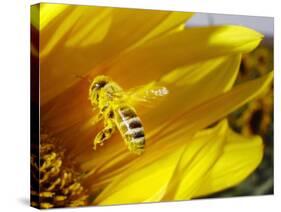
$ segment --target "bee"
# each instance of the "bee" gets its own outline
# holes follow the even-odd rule
[[[97,121],[104,120],[104,127],[96,136],[93,142],[93,149],[96,149],[97,145],[103,145],[103,142],[109,139],[115,131],[119,131],[129,150],[130,151],[139,155],[143,153],[146,140],[144,127],[135,109],[132,105],[132,102],[136,99],[145,101],[152,97],[168,95],[168,90],[164,87],[149,86],[154,88],[149,90],[141,88],[130,89],[132,90],[126,92],[115,82],[108,77],[103,75],[101,76],[97,76],[92,82],[89,88],[89,99],[93,108],[99,108],[99,113],[95,118]]]

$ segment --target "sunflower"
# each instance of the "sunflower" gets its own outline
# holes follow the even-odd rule
[[[262,136],[265,136],[268,131],[269,127],[272,122],[273,104],[273,94],[271,89],[269,89],[267,93],[262,97],[257,99],[249,104],[247,108],[238,121],[238,125],[242,128],[242,134],[246,136],[250,136],[256,134],[258,134]]]
[[[230,125],[246,136],[251,136],[257,134],[263,137],[267,136],[273,117],[273,82],[265,91],[263,95],[253,101],[252,101],[229,116]],[[268,73],[273,67],[273,57],[272,52],[270,46],[263,46],[261,45],[252,52],[246,54],[242,56],[242,59],[238,77],[237,84],[242,83],[248,80],[251,80],[264,75]]]
[[[242,58],[240,70],[238,78],[241,81],[249,80],[254,78],[259,77],[269,72],[273,67],[273,62],[272,47],[268,47],[264,46],[261,45],[252,52],[249,53],[242,56]]]
[[[232,131],[224,117],[231,112],[262,94],[272,80],[272,73],[233,87],[239,69],[241,54],[252,51],[264,37],[260,33],[245,27],[232,25],[188,28],[184,27],[187,20],[191,17],[193,13],[161,11],[53,4],[42,3],[32,7],[32,32],[40,34],[39,45],[32,43],[32,57],[39,59],[40,71],[40,95],[41,127],[45,137],[50,138],[41,141],[41,149],[51,144],[50,151],[43,151],[41,157],[53,155],[57,155],[53,162],[61,161],[56,177],[49,178],[48,186],[42,185],[39,195],[45,204],[37,207],[55,207],[89,205],[109,205],[114,204],[184,200],[201,197],[236,185],[248,176],[259,164],[263,155],[262,139],[258,136],[246,138]],[[147,106],[140,104],[134,106],[143,123],[147,141],[144,153],[139,156],[128,151],[120,135],[116,133],[97,150],[92,150],[92,140],[102,127],[99,123],[89,124],[98,111],[94,112],[88,99],[89,80],[101,75],[109,76],[125,90],[140,86],[148,87],[152,82],[168,88],[169,94]],[[70,197],[78,200],[74,203],[66,200],[70,196],[61,191],[75,184],[82,189]],[[73,176],[68,185],[62,184],[64,171]],[[47,161],[40,161],[38,166],[41,173]],[[42,193],[49,191],[53,194],[47,198]],[[57,179],[61,179],[60,183],[55,184]],[[63,157],[56,158],[63,153]]]

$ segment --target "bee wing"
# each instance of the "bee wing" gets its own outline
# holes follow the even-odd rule
[[[154,102],[169,94],[169,90],[165,86],[159,85],[153,82],[144,86],[140,86],[133,88],[126,92],[126,95],[128,103],[132,105],[140,104],[141,103],[147,106],[150,105],[154,104]]]

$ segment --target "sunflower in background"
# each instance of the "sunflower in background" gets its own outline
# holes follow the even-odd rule
[[[272,124],[273,114],[273,81],[266,91],[260,97],[246,105],[244,108],[240,109],[240,111],[232,117],[234,127],[240,130],[244,136],[251,136],[255,134],[258,134],[264,137],[268,133],[270,125]],[[239,72],[237,84],[241,83],[245,81],[255,79],[262,76],[266,74],[273,69],[273,58],[272,49],[268,46],[262,45],[253,51],[247,54],[243,55],[241,64]]]
[[[32,7],[32,30],[41,34],[39,46],[31,44],[32,57],[38,58],[40,67],[41,160],[32,155],[32,167],[40,173],[40,178],[34,178],[40,185],[40,193],[32,187],[32,195],[39,197],[39,202],[32,202],[34,206],[43,208],[91,205],[103,205],[180,200],[185,200],[204,196],[237,185],[249,175],[259,164],[263,156],[263,146],[261,137],[255,136],[248,138],[234,132],[224,118],[231,112],[264,93],[272,81],[272,72],[253,80],[234,86],[240,67],[241,55],[255,49],[263,38],[261,34],[251,29],[239,26],[223,26],[184,28],[185,23],[193,14],[184,12],[176,12],[66,5],[44,3]],[[145,86],[154,83],[164,85],[169,91],[169,95],[149,107],[135,105],[145,129],[147,141],[144,153],[139,156],[128,151],[119,134],[115,133],[111,139],[95,151],[92,148],[92,140],[100,129],[100,124],[88,125],[95,114],[88,99],[89,80],[101,75],[105,75],[110,77],[126,90],[139,86]]]
[[[264,142],[264,156],[262,162],[253,174],[242,183],[234,188],[213,195],[214,197],[237,196],[254,195],[273,194],[273,104],[274,100],[273,89],[273,81],[264,92],[264,94],[235,111],[228,116],[228,120],[230,125],[235,131],[240,133],[247,137],[250,137],[256,135],[260,135]],[[255,79],[266,74],[273,69],[273,50],[271,41],[271,37],[266,40],[253,51],[243,55],[237,81],[236,84],[242,83],[246,81]]]

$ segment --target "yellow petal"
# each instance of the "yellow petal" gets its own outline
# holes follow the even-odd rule
[[[225,137],[228,127],[227,123],[225,120],[212,129],[208,129],[201,132],[197,133],[190,143],[187,146],[183,154],[175,172],[173,177],[170,182],[169,188],[163,199],[168,201],[175,200],[182,200],[191,199],[200,186],[206,174],[216,163],[219,157],[221,156],[223,147],[225,142]]]
[[[62,4],[54,4],[38,3],[40,4],[32,5],[31,8],[31,25],[37,29],[42,31],[50,22],[65,11],[69,6],[70,5]]]
[[[39,11],[39,7],[41,7],[37,4],[38,5],[32,5],[31,8],[30,12],[31,26],[32,26],[38,30],[39,30],[39,13],[40,15]]]
[[[234,132],[229,129],[226,139],[227,141],[223,151],[223,154],[211,170],[209,171],[200,187],[193,196],[198,197],[202,196],[222,190],[233,186],[240,183],[244,179],[258,166],[262,159],[263,153],[263,146],[261,138],[257,136],[250,138],[246,138]]]
[[[177,147],[159,151],[159,148],[153,151],[149,150],[149,152],[138,159],[111,183],[97,198],[94,203],[102,205],[143,202],[180,199],[179,197],[183,195],[187,197],[187,193],[191,196],[199,186],[203,177],[214,164],[219,156],[221,156],[223,144],[225,140],[225,134],[227,127],[226,121],[224,121],[214,128],[206,130],[196,135],[194,139],[186,139],[184,135],[178,138],[178,140],[182,140],[181,145],[177,145]],[[164,140],[168,143],[174,142],[174,140]],[[153,158],[153,155],[160,155],[156,158]]]
[[[40,66],[41,74],[41,104],[43,104],[69,87],[79,80],[77,76],[83,76],[92,69],[96,75],[104,71],[103,68],[93,69],[97,66],[112,60],[123,51],[133,45],[152,31],[152,33],[147,39],[154,37],[162,33],[172,30],[174,26],[169,19],[170,12],[164,11],[157,11],[130,9],[113,8],[86,6],[79,6],[71,5],[59,15],[54,18],[41,32],[40,43],[40,52],[41,62]],[[180,14],[180,20],[174,23],[176,25],[183,21],[183,15]],[[49,9],[53,5],[49,5]],[[52,81],[52,86],[49,85]],[[45,12],[42,16],[46,15]]]
[[[41,63],[45,60],[46,56],[50,54],[50,52],[55,50],[55,48],[59,48],[59,43],[61,47],[62,47],[67,37],[67,35],[71,30],[73,26],[73,23],[77,21],[81,15],[80,12],[70,7],[68,7],[60,13],[58,13],[56,17],[52,17],[52,15],[49,16],[49,13],[53,14],[52,13],[52,8],[55,7],[54,4],[47,4],[44,11],[42,8],[43,13],[40,9],[40,26],[44,24],[43,20],[49,20],[47,21],[52,23],[44,27],[43,28],[40,32],[40,55]],[[41,25],[41,20],[42,20],[42,24]],[[50,18],[54,18],[54,20],[52,19]]]
[[[271,82],[273,77],[273,72],[255,80],[252,80],[235,87],[230,91],[220,95],[201,104],[187,111],[179,116],[172,119],[170,123],[169,122],[161,126],[161,128],[155,134],[156,138],[169,135],[172,133],[175,137],[180,134],[184,131],[195,131],[206,127],[222,118],[239,107],[260,95],[267,89]],[[188,125],[185,123],[189,123]]]
[[[159,201],[163,195],[166,187],[173,173],[179,159],[184,149],[184,145],[167,155],[164,155],[156,161],[148,164],[143,165],[141,161],[146,162],[143,158],[139,158],[139,160],[135,161],[135,165],[133,164],[124,172],[120,176],[116,177],[114,182],[104,189],[100,195],[95,199],[94,204],[105,205],[112,204],[133,203],[151,201]]]
[[[39,15],[40,15],[39,10],[40,5],[38,4],[34,5],[32,5],[30,11],[31,26],[30,27],[31,39],[30,48],[31,52],[31,56],[38,58],[39,56],[39,20],[40,20]],[[37,58],[36,60],[38,62],[39,62]]]
[[[168,72],[179,67],[198,62],[204,60],[226,55],[237,53],[243,53],[251,51],[258,45],[262,38],[261,34],[251,29],[239,26],[218,26],[214,27],[190,28],[165,36],[150,41],[121,56],[106,73],[121,84],[125,84],[127,89],[128,88],[147,83],[152,79],[156,80]]]
[[[74,24],[72,29],[68,36],[69,36],[65,44],[66,47],[72,47],[76,48],[81,47],[85,47],[91,45],[96,44],[100,42],[105,38],[112,23],[112,8],[111,8],[88,7],[84,8],[83,13],[79,19],[76,24]],[[76,8],[77,11],[80,8]],[[94,13],[94,18],[93,16]]]
[[[197,105],[222,93],[229,90],[232,86],[236,78],[240,64],[240,55],[233,55],[224,57],[217,58],[202,62],[192,65],[177,69],[161,78],[160,83],[167,87],[170,92],[158,106],[157,103],[155,108],[151,109],[144,114],[143,121],[148,130],[154,129],[171,118],[176,116],[184,110],[190,109]],[[176,106],[180,106],[181,110],[175,110]],[[140,106],[136,111],[141,111],[143,110]],[[150,103],[154,105],[154,102]]]
[[[168,33],[174,32],[177,30],[183,29],[181,26],[183,25],[192,17],[193,13],[185,12],[171,12],[168,17],[157,26],[149,33],[143,38],[135,44],[132,48],[140,45],[149,40],[153,39],[157,39],[158,37],[166,35]]]
[[[262,140],[258,137],[250,139],[241,137],[228,128],[226,121],[223,121],[212,129],[208,129],[200,132],[193,138],[169,152],[161,151],[162,157],[149,161],[149,155],[147,159],[142,158],[134,163],[111,183],[97,198],[94,203],[101,205],[162,201],[181,200],[189,199],[215,192],[232,186],[240,182],[252,172],[260,162],[262,157]],[[184,140],[184,136],[179,138]],[[154,152],[154,154],[159,154],[159,152]]]
[[[41,31],[50,23],[58,16],[62,14],[65,10],[70,7],[70,5],[64,4],[56,4],[40,3],[40,26],[39,30]]]
[[[65,9],[59,4],[42,4],[42,10],[41,15],[42,23],[45,29],[46,22],[54,21],[57,27],[50,26],[48,30],[53,32],[55,34],[48,36],[54,38],[54,41],[48,43],[58,42],[64,36],[65,36],[66,47],[73,47],[78,48],[97,43],[104,39],[103,46],[95,46],[94,53],[98,52],[103,55],[104,50],[107,54],[118,50],[127,48],[132,44],[139,40],[142,43],[147,40],[168,32],[172,30],[184,22],[191,17],[191,13],[179,12],[157,11],[134,9],[128,9],[104,7],[86,6],[82,6],[68,5]],[[48,49],[44,49],[41,54],[43,58],[55,45],[48,45]],[[66,8],[71,9],[71,13],[58,14],[64,11]],[[55,19],[58,15],[63,16],[65,20]],[[106,48],[110,46],[110,51]]]
[[[111,8],[104,8],[84,6],[80,6],[70,5],[56,17],[49,17],[49,13],[53,14],[52,13],[52,8],[55,7],[54,4],[47,4],[45,10],[40,11],[40,26],[41,24],[41,19],[47,19],[52,23],[41,29],[40,39],[40,57],[43,61],[51,52],[56,50],[59,51],[57,48],[62,48],[66,49],[70,47],[76,48],[100,42],[105,36],[108,32],[109,27],[111,20]]]
[[[203,61],[198,63],[187,66],[182,67],[170,72],[162,77],[160,80],[160,83],[176,86],[181,86],[192,87],[196,85],[197,89],[195,90],[199,90],[199,85],[201,86],[200,89],[205,89],[206,85],[208,87],[207,90],[209,90],[211,94],[218,93],[213,91],[220,90],[220,92],[229,90],[231,88],[235,81],[239,70],[241,58],[240,54],[236,55],[226,56]],[[203,83],[202,80],[206,80]]]

